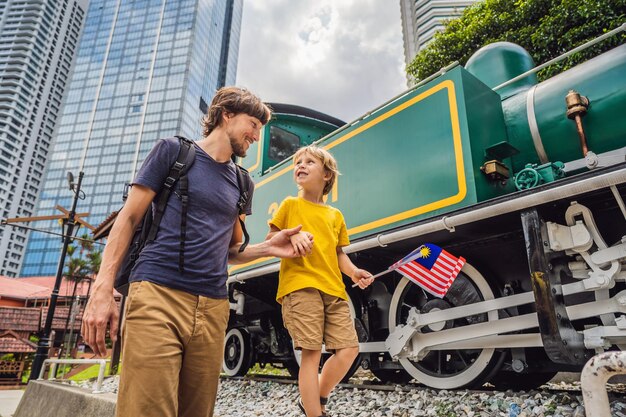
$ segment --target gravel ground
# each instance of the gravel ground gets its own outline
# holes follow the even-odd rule
[[[448,417],[548,417],[586,417],[579,382],[568,383],[562,382],[558,384],[548,384],[543,386],[552,390],[534,390],[527,392],[467,391],[453,391],[428,389],[421,387],[390,387],[385,391],[349,387],[340,387],[335,390],[329,402],[328,409],[329,416],[338,417],[406,417],[429,416]],[[221,379],[215,413],[215,417],[252,417],[261,416],[284,417],[299,417],[303,416],[296,404],[298,393],[297,386],[292,382],[261,381],[248,379],[230,379]],[[612,392],[611,413],[612,417],[626,417],[626,399],[624,385],[611,385],[608,390]],[[118,377],[105,379],[103,390],[109,392],[117,392]],[[93,390],[93,383],[85,382],[79,385]]]
[[[527,393],[499,392],[452,391],[417,388],[405,390],[397,387],[392,391],[380,391],[368,389],[353,389],[340,388],[336,389],[329,403],[328,410],[330,416],[339,417],[363,417],[367,416],[380,417],[394,416],[401,417],[426,416],[457,417],[499,416],[510,417],[550,416],[559,417],[586,417],[580,392],[531,391]],[[215,413],[216,417],[237,417],[270,416],[299,417],[303,416],[295,404],[298,394],[296,385],[272,382],[248,380],[222,380]],[[612,402],[612,417],[626,417],[626,399]]]

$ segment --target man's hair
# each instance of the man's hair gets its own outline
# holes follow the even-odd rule
[[[237,114],[244,113],[256,118],[264,125],[271,119],[271,108],[260,100],[260,98],[251,92],[243,88],[235,87],[222,87],[216,93],[207,112],[202,121],[203,135],[206,137],[217,127],[221,124],[223,114],[228,113]]]
[[[326,172],[330,173],[331,177],[326,183],[323,189],[323,195],[329,194],[337,178],[340,174],[336,160],[331,153],[324,149],[314,145],[310,145],[301,148],[294,154],[293,158],[294,164],[301,155],[309,154],[321,161],[324,169]]]

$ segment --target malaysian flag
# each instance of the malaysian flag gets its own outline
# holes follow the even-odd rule
[[[436,297],[443,298],[452,284],[465,262],[463,257],[457,258],[438,246],[428,243],[421,246],[399,261],[392,265],[389,269],[397,271]]]

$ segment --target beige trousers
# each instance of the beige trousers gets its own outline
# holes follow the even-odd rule
[[[126,314],[122,335],[122,366],[116,413],[116,417],[212,417],[223,356],[225,330],[228,322],[229,308],[228,300],[207,298],[160,286],[146,281],[131,283],[126,308]]]

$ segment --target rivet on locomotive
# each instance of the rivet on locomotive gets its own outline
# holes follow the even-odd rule
[[[352,243],[346,250],[357,264],[376,274],[424,242],[431,242],[468,261],[443,300],[435,298],[395,272],[385,275],[363,292],[345,280],[362,350],[351,372],[362,366],[384,382],[404,383],[414,379],[427,386],[443,389],[479,386],[488,382],[501,389],[526,389],[546,382],[559,371],[580,371],[588,358],[601,351],[626,349],[626,208],[623,201],[626,188],[626,43],[538,84],[532,59],[520,46],[502,42],[483,47],[463,66],[450,67],[348,125],[327,115],[294,105],[274,104],[275,116],[242,163],[255,179],[254,214],[247,219],[251,236],[259,242],[268,232],[267,222],[285,196],[298,194],[291,177],[291,155],[302,145],[315,142],[333,152],[342,173],[327,202],[343,211]],[[224,371],[229,375],[244,375],[254,363],[283,367],[296,376],[299,359],[282,324],[280,307],[275,301],[278,273],[278,259],[266,259],[230,268],[229,293],[232,308],[224,355]]]

